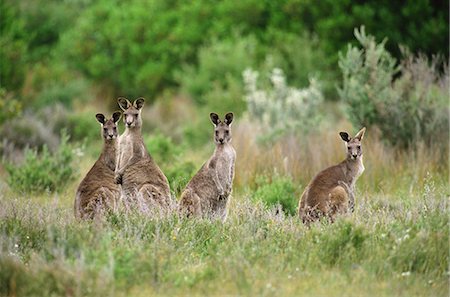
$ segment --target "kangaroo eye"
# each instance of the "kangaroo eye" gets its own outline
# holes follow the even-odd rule
[[[218,136],[219,132],[218,134],[218,131],[215,131],[215,135]]]
[[[359,144],[357,147],[358,150],[362,148],[361,147]]]
[[[351,147],[348,147],[348,150],[351,150]]]
[[[225,132],[228,136],[229,132],[227,129]]]

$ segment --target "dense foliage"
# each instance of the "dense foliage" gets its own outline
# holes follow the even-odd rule
[[[230,43],[238,43],[241,37],[253,36],[255,61],[259,64],[264,62],[266,55],[272,55],[278,67],[285,69],[289,79],[300,77],[305,84],[305,73],[310,73],[311,67],[306,64],[306,70],[295,59],[296,51],[312,43],[315,49],[312,54],[323,52],[322,58],[308,61],[328,78],[337,79],[336,70],[337,53],[353,40],[352,29],[363,24],[379,39],[389,37],[388,48],[396,57],[400,56],[397,44],[405,45],[415,52],[421,51],[429,55],[448,52],[448,2],[426,0],[401,3],[389,1],[366,1],[362,3],[347,1],[302,1],[298,0],[266,1],[247,0],[237,2],[228,0],[215,3],[205,0],[192,2],[178,1],[64,1],[19,1],[3,0],[2,4],[1,33],[1,85],[9,91],[18,91],[25,82],[26,73],[37,67],[51,68],[50,63],[69,64],[71,69],[82,72],[88,79],[112,89],[114,95],[126,94],[132,97],[144,94],[156,94],[169,87],[176,87],[179,82],[175,74],[184,67],[198,67],[198,50],[213,40],[226,40]]]
[[[26,194],[38,194],[45,191],[56,192],[63,190],[75,177],[75,170],[73,162],[75,156],[72,147],[68,142],[68,137],[63,134],[61,143],[56,152],[50,152],[47,146],[43,146],[42,151],[32,150],[29,149],[25,151],[25,157],[22,164],[7,164],[6,169],[9,175],[8,184],[15,192]]]
[[[406,52],[401,64],[397,64],[396,60],[385,48],[385,41],[376,44],[375,38],[365,33],[364,26],[360,30],[355,30],[355,34],[362,48],[349,46],[347,52],[340,57],[339,65],[343,73],[343,86],[339,93],[343,101],[348,102],[348,113],[355,126],[370,126],[375,125],[380,128],[384,139],[404,147],[422,141],[427,143],[434,142],[437,135],[448,135],[449,115],[448,99],[449,79],[448,72],[441,74],[438,66],[440,61],[436,58],[431,62],[424,56],[416,56]]]

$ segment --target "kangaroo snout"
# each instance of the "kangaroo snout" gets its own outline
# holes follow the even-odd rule
[[[219,141],[222,145],[224,143],[224,139],[222,138],[220,138]]]

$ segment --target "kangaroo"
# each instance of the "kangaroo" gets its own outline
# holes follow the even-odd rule
[[[228,198],[231,193],[234,176],[234,170],[236,155],[235,151],[231,144],[232,135],[231,134],[231,126],[233,119],[233,113],[227,113],[223,122],[221,121],[216,113],[211,113],[210,118],[214,126],[214,140],[216,147],[212,156],[201,168],[190,181],[182,193],[180,199],[180,211],[187,216],[201,216],[213,218],[220,218],[223,222],[226,218],[226,209]]]
[[[121,135],[119,140],[120,148],[115,177],[117,183],[122,185],[122,191],[126,198],[133,200],[143,199],[146,203],[166,209],[170,204],[170,190],[167,178],[156,164],[147,150],[144,144],[141,132],[142,121],[141,116],[141,111],[145,101],[142,97],[137,99],[132,103],[125,98],[118,98],[118,103],[124,114],[125,132]]]
[[[102,129],[102,135],[104,139],[104,144],[102,152],[100,156],[93,166],[81,182],[77,190],[74,207],[76,218],[93,218],[101,208],[101,206],[105,206],[115,208],[116,203],[120,196],[120,188],[115,182],[115,170],[118,147],[118,134],[117,123],[120,119],[122,113],[118,111],[113,113],[112,118],[107,121],[103,114],[96,114],[96,118],[101,125]]]
[[[364,127],[352,139],[347,132],[340,132],[341,139],[346,142],[347,154],[346,159],[337,165],[328,168],[322,171],[315,176],[305,189],[301,197],[299,208],[299,216],[306,225],[318,219],[322,216],[326,216],[333,222],[337,214],[347,212],[349,208],[352,212],[354,208],[354,191],[356,180],[364,172],[363,158],[362,141],[366,128]]]

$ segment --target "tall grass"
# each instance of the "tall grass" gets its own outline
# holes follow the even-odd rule
[[[266,144],[258,142],[258,136],[261,132],[257,124],[247,120],[242,120],[234,127],[233,140],[237,153],[235,187],[244,187],[255,185],[257,175],[264,172],[269,174],[275,173],[291,176],[303,189],[313,176],[325,168],[344,160],[345,156],[345,146],[338,133],[345,130],[353,136],[360,127],[353,129],[349,122],[341,120],[335,125],[304,137],[301,135],[291,134],[284,137],[277,142]],[[424,178],[429,174],[441,183],[446,181],[449,173],[447,163],[448,150],[443,150],[440,143],[428,145],[421,143],[407,150],[399,150],[384,142],[378,130],[374,129],[368,129],[363,142],[363,146],[365,171],[358,181],[357,186],[362,192],[379,192],[390,193],[394,195],[399,193],[410,194],[422,187]]]
[[[268,209],[242,195],[232,200],[227,222],[181,219],[176,215],[149,218],[145,213],[118,213],[90,222],[76,222],[66,204],[72,197],[59,197],[50,203],[36,203],[0,196],[0,294],[8,296],[83,296],[212,295],[241,295],[284,296],[303,294],[307,296],[325,295],[330,296],[447,296],[448,233],[448,215],[442,186],[436,186],[429,180],[421,192],[409,197],[409,203],[385,202],[383,194],[373,194],[360,200],[353,215],[341,217],[332,225],[318,223],[307,230],[296,217],[285,216],[274,209]]]

